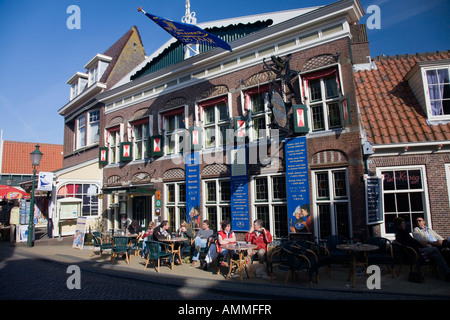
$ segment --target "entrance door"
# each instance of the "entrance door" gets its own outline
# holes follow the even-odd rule
[[[151,208],[150,201],[151,197],[134,197],[133,200],[133,219],[134,219],[138,220],[139,224],[140,225],[145,229],[148,225],[148,224],[151,219]]]

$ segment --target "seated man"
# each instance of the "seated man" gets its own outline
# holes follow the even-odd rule
[[[433,230],[427,226],[425,221],[423,217],[418,217],[416,220],[417,227],[415,227],[413,233],[413,237],[420,242],[428,246],[434,246],[441,250],[450,247],[449,238],[445,239],[438,234]]]
[[[194,251],[192,261],[193,259],[191,266],[195,266],[197,261],[198,261],[201,249],[206,247],[208,242],[208,238],[213,235],[213,230],[209,229],[210,224],[210,220],[204,220],[202,223],[202,229],[199,230],[196,237],[195,236],[194,245]]]
[[[428,247],[412,237],[411,236],[408,230],[406,230],[406,224],[404,219],[400,217],[396,217],[393,221],[397,231],[395,235],[396,241],[403,245],[412,247],[417,253],[423,256],[424,253],[426,257],[431,258],[438,266],[441,271],[445,276],[445,281],[450,281],[450,269],[447,265],[443,257],[439,251],[436,247]]]
[[[170,226],[168,221],[167,220],[163,220],[159,226],[155,228],[152,234],[152,240],[157,241],[162,241],[167,239],[167,237],[171,236],[171,234],[169,230]]]
[[[259,263],[264,263],[264,256],[267,250],[267,244],[272,242],[272,236],[269,231],[263,228],[263,224],[262,220],[258,219],[254,221],[253,226],[247,234],[246,233],[245,241],[258,246],[256,249],[257,251]]]

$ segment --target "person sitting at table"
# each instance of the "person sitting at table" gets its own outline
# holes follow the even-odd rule
[[[180,246],[180,252],[183,259],[183,255],[185,248],[190,246],[191,244],[191,239],[193,239],[193,231],[188,222],[183,221],[181,224],[180,228],[176,231],[176,236],[181,237],[183,237],[187,239],[179,244],[176,244]]]
[[[263,227],[263,220],[258,219],[253,222],[252,227],[245,237],[246,242],[248,242],[252,244],[257,245],[256,252],[257,250],[258,259],[260,263],[263,263],[264,261],[265,254],[267,250],[267,244],[272,243],[272,236],[268,230]]]
[[[133,220],[131,224],[129,226],[127,230],[128,230],[129,234],[138,236],[142,235],[143,229],[142,231],[142,227],[139,224],[138,220]]]
[[[195,266],[197,261],[198,261],[201,249],[206,247],[208,243],[208,238],[213,235],[213,230],[209,229],[210,225],[210,221],[208,220],[203,220],[202,225],[202,229],[199,230],[196,237],[195,236],[194,245],[194,251],[192,259],[193,260],[191,266]]]
[[[445,239],[436,232],[427,226],[424,218],[419,216],[416,220],[417,227],[414,228],[413,233],[413,237],[417,240],[423,244],[427,246],[434,246],[441,250],[447,248],[448,251],[450,247],[449,237]]]
[[[167,239],[171,234],[169,230],[170,226],[168,221],[167,220],[163,220],[159,226],[155,228],[152,234],[152,239],[155,241],[162,241]]]
[[[408,230],[406,230],[406,223],[404,219],[400,217],[396,217],[393,221],[394,225],[397,230],[395,237],[396,241],[403,245],[411,247],[419,254],[423,256],[425,260],[431,258],[438,266],[441,271],[445,276],[445,281],[450,281],[450,269],[447,265],[443,257],[437,248],[432,246],[428,247],[412,237],[411,236]]]
[[[222,256],[223,256],[225,261],[227,261],[231,257],[228,250],[221,247],[225,246],[223,245],[236,243],[236,237],[234,233],[231,229],[231,223],[226,220],[221,223],[221,229],[218,233],[217,238],[217,251],[221,257]],[[221,265],[225,265],[224,261]]]
[[[144,241],[142,245],[142,256],[145,257],[147,252],[146,245],[145,241],[153,239],[151,238],[152,234],[155,227],[155,223],[152,221],[150,221],[147,229],[143,235],[142,234],[142,238]]]

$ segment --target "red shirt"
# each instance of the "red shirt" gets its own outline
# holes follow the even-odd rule
[[[218,232],[218,236],[221,236],[222,239],[227,239],[232,238],[233,234],[233,231],[231,231],[231,232],[227,234],[222,230]],[[221,249],[219,241],[217,241],[217,252],[221,252],[222,249]]]
[[[247,233],[245,238],[247,243],[248,242],[257,245],[257,249],[262,249],[266,250],[267,248],[267,244],[272,242],[272,236],[269,231],[265,229],[265,231],[257,233],[256,231],[250,232]]]

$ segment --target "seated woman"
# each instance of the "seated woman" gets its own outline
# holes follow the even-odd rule
[[[231,229],[231,224],[230,222],[225,220],[221,223],[221,227],[222,229],[218,232],[217,243],[217,251],[219,255],[224,256],[224,260],[228,261],[230,257],[229,253],[227,249],[223,249],[222,247],[227,244],[236,243],[236,238],[234,233]],[[224,262],[221,263],[224,264]]]
[[[181,224],[181,226],[176,233],[177,238],[178,237],[183,237],[187,239],[179,244],[180,246],[180,252],[183,259],[183,255],[185,248],[191,246],[191,241],[193,238],[193,231],[189,223],[188,223],[184,221]]]
[[[147,253],[145,241],[153,239],[151,237],[154,229],[156,225],[153,221],[150,221],[147,229],[143,235],[142,236],[143,242],[142,247],[143,245],[142,252],[142,257],[146,258],[145,257],[146,253]]]

